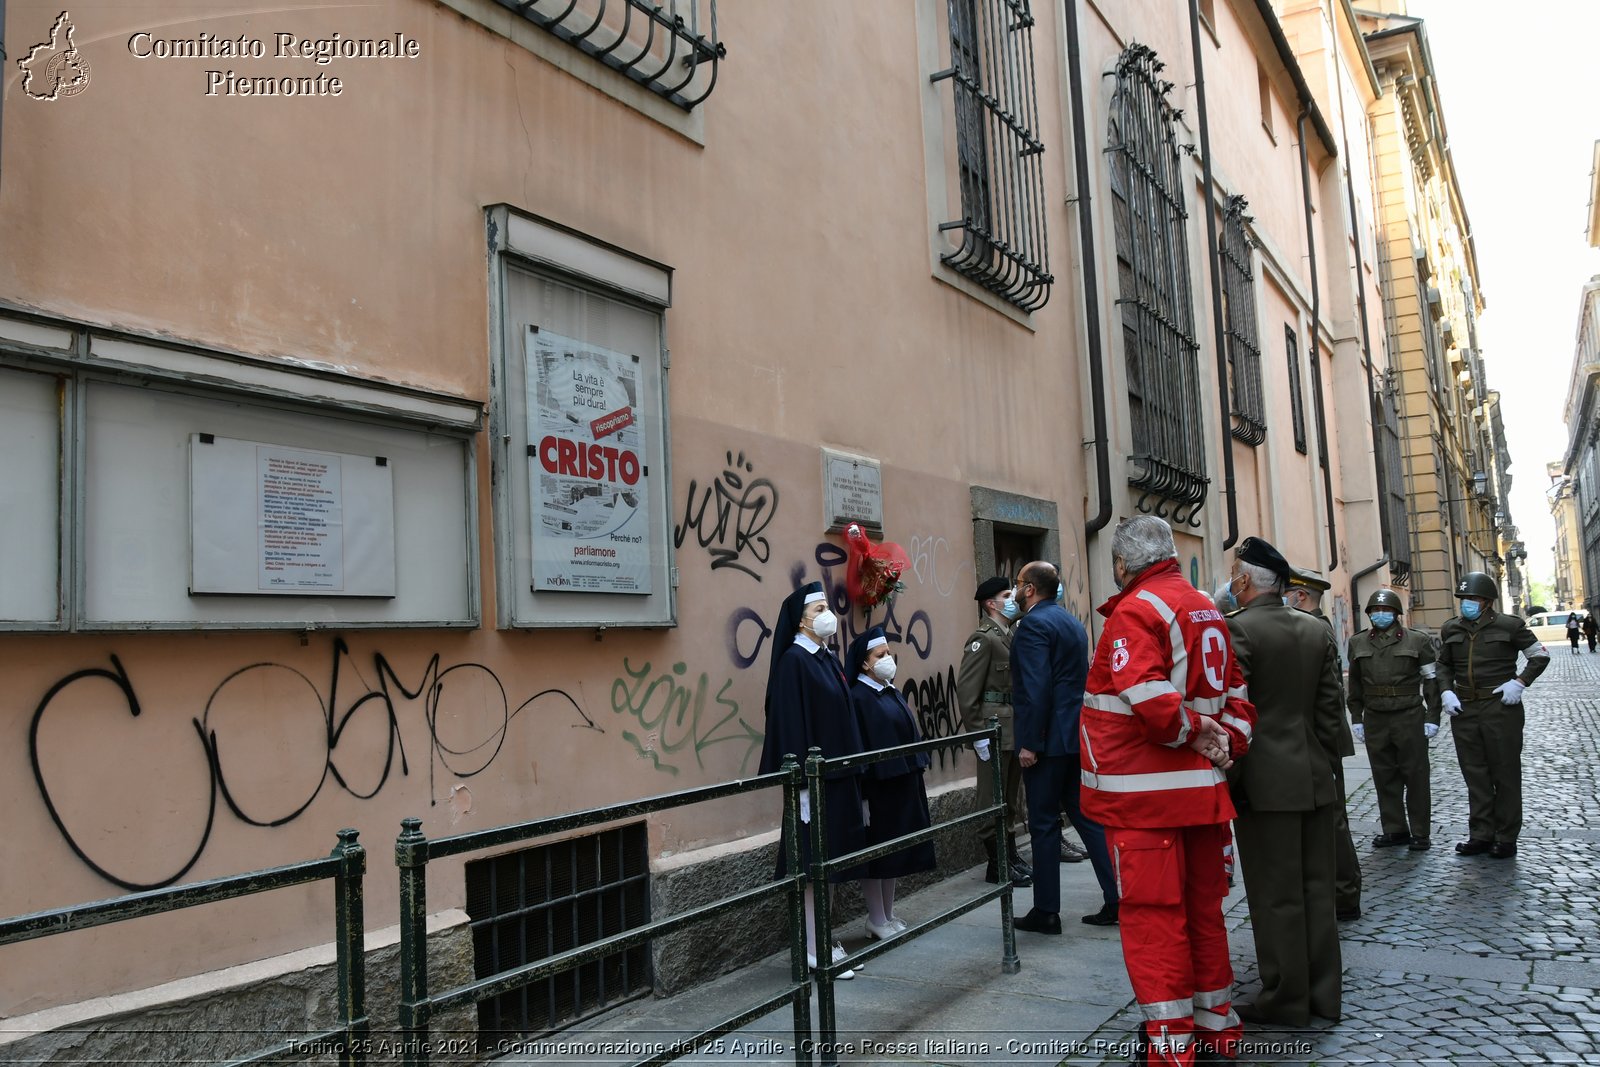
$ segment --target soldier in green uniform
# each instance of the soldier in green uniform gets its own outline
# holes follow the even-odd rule
[[[1360,918],[1362,878],[1359,858],[1356,852],[1349,827],[1343,769],[1343,758],[1355,755],[1354,741],[1349,729],[1342,729],[1338,743],[1339,760],[1335,765],[1335,779],[1339,798],[1337,811],[1335,900],[1337,917],[1340,921],[1350,921]],[[1322,595],[1332,587],[1318,572],[1299,568],[1293,568],[1284,597],[1287,606],[1303,611],[1324,623],[1333,632],[1333,622],[1321,610]]]
[[[1426,634],[1399,624],[1404,609],[1399,595],[1384,587],[1371,594],[1365,609],[1372,627],[1355,634],[1348,643],[1349,671],[1346,701],[1356,741],[1366,744],[1383,830],[1371,841],[1374,848],[1408,845],[1413,852],[1431,848],[1431,806],[1428,742],[1438,732],[1441,712],[1433,642]]]
[[[1010,661],[1011,631],[1007,621],[1018,616],[1010,597],[1011,584],[1006,578],[994,577],[979,584],[975,596],[981,616],[977,629],[967,638],[957,679],[957,693],[964,729],[970,731],[986,728],[990,717],[998,718],[1001,737],[999,753],[990,753],[987,741],[976,742],[980,763],[977,773],[977,806],[984,807],[994,804],[992,774],[985,764],[991,757],[1000,759],[1008,818],[1023,810],[1021,798],[1021,768],[1014,747]],[[978,832],[988,860],[986,879],[993,884],[999,882],[994,824],[985,821]],[[1013,885],[1025,888],[1032,885],[1031,869],[1021,858],[1013,845],[1008,857]]]
[[[1494,606],[1499,591],[1490,575],[1477,571],[1464,574],[1455,591],[1462,613],[1442,626],[1438,670],[1442,708],[1450,715],[1458,760],[1467,786],[1469,806],[1469,839],[1454,846],[1459,854],[1509,858],[1515,855],[1522,819],[1520,762],[1524,721],[1523,692],[1548,667],[1549,653],[1520,617],[1499,613]],[[1517,672],[1518,652],[1527,658],[1520,676]]]
[[[1341,737],[1348,734],[1342,704],[1338,650],[1331,629],[1282,603],[1292,570],[1275,547],[1251,536],[1240,543],[1232,569],[1231,590],[1243,607],[1227,616],[1232,643],[1258,715],[1249,750],[1229,772],[1236,808],[1235,831],[1262,983],[1261,995],[1252,1003],[1233,1003],[1234,1010],[1246,1021],[1303,1027],[1312,1015],[1336,1021],[1341,1017],[1342,966],[1334,897],[1337,811],[1341,807],[1335,781]]]

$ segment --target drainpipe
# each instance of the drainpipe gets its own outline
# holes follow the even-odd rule
[[[1359,580],[1379,570],[1390,562],[1390,558],[1386,552],[1381,558],[1371,565],[1355,573],[1351,579],[1350,589],[1352,612],[1361,612],[1358,588]]]
[[[1231,405],[1222,299],[1215,205],[1215,191],[1206,100],[1198,0],[1188,0],[1199,134],[1203,171],[1203,206],[1207,237],[1207,256],[1210,267],[1212,311],[1217,368],[1220,421],[1220,445],[1222,454],[1226,508],[1227,536],[1221,547],[1224,552],[1234,545],[1238,537],[1238,520],[1231,424]]]
[[[1318,328],[1320,313],[1320,292],[1318,279],[1308,150],[1306,143],[1306,126],[1309,108],[1303,103],[1297,123],[1312,296],[1310,339],[1310,354],[1318,444],[1323,475],[1330,557],[1327,569],[1330,574],[1338,567],[1336,531],[1323,390],[1318,352],[1320,346]],[[1192,8],[1197,0],[1190,0]]]
[[[1090,195],[1090,180],[1077,5],[1077,0],[1064,0],[1072,119],[1074,130],[1074,157],[1081,256],[1080,273],[1082,281],[1088,354],[1099,511],[1085,526],[1086,540],[1108,524],[1113,511],[1100,314],[1096,253]]]

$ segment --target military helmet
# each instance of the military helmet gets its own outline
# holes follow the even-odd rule
[[[1486,573],[1478,571],[1464,573],[1459,581],[1454,594],[1456,598],[1474,597],[1495,601],[1498,596],[1498,590],[1494,579]]]
[[[1380,609],[1387,609],[1399,614],[1404,614],[1404,607],[1397,593],[1388,588],[1380,588],[1370,596],[1365,608],[1367,613]]]

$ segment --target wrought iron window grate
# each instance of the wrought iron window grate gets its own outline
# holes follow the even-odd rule
[[[947,0],[951,49],[951,67],[932,76],[933,83],[948,81],[952,87],[962,217],[939,224],[941,233],[959,233],[959,247],[941,256],[943,263],[1025,311],[1037,310],[1048,301],[1053,278],[1049,272],[1042,167],[1043,142],[1040,138],[1031,32],[1034,22],[1027,0]]]
[[[1285,343],[1288,371],[1291,411],[1291,419],[1295,450],[1304,455],[1308,452],[1302,379],[1297,337],[1292,327],[1285,325]]]
[[[1254,246],[1245,226],[1253,220],[1246,214],[1247,202],[1243,196],[1233,196],[1225,203],[1220,252],[1222,262],[1223,296],[1231,402],[1231,433],[1234,438],[1254,447],[1265,441],[1265,408],[1262,383],[1260,342],[1258,337],[1251,251]]]
[[[1403,442],[1400,432],[1397,383],[1394,375],[1388,374],[1377,406],[1380,414],[1384,492],[1382,520],[1387,530],[1392,583],[1403,587],[1409,580],[1411,565],[1411,544],[1403,462]]]
[[[1131,486],[1142,491],[1137,508],[1197,527],[1209,482],[1205,472],[1198,361],[1187,245],[1183,182],[1176,131],[1177,112],[1166,99],[1174,84],[1158,77],[1164,66],[1149,47],[1133,43],[1119,57],[1111,109],[1109,147],[1121,311],[1133,445]]]
[[[717,34],[716,0],[664,0],[660,4],[642,0],[497,0],[502,5],[686,111],[708,98],[716,84],[719,62],[727,53]]]
[[[500,855],[466,864],[467,906],[474,943],[475,975],[483,978],[645,925],[649,920],[647,838],[644,824],[635,824],[584,837]],[[481,1032],[538,1036],[588,1018],[620,1002],[648,993],[652,989],[648,946],[637,946],[581,965],[555,977],[479,1002],[479,1023]]]

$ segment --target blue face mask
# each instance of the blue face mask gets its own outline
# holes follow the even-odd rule
[[[1465,599],[1461,603],[1461,614],[1463,618],[1470,621],[1479,618],[1482,612],[1482,607],[1481,603],[1475,600]]]
[[[1212,597],[1218,610],[1225,613],[1237,610],[1239,605],[1230,585],[1223,585]]]
[[[1001,603],[1001,614],[1008,620],[1015,620],[1020,616],[1021,612],[1020,607],[1015,599],[1014,595],[1008,595]]]
[[[1394,624],[1396,617],[1393,612],[1377,611],[1370,613],[1370,619],[1374,627],[1381,630],[1385,630],[1389,628]]]

